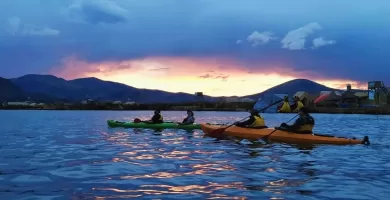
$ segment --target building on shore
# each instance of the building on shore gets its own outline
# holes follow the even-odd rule
[[[1,105],[4,107],[13,108],[42,108],[46,105],[43,103],[38,103],[31,101],[26,101],[22,102],[5,102]]]
[[[389,88],[386,87],[383,81],[370,81],[372,82],[368,82],[368,87],[369,99],[373,100],[375,102],[373,103],[380,106],[383,105],[390,105],[390,95]]]
[[[372,82],[368,82],[367,90],[360,90],[352,89],[352,85],[348,84],[346,90],[342,91],[338,90],[330,91],[322,91],[318,94],[310,94],[304,91],[296,92],[294,96],[289,96],[289,99],[291,99],[298,96],[304,105],[313,108],[319,107],[336,108],[358,108],[377,107],[390,106],[390,89],[386,87],[382,81],[376,81]],[[288,94],[265,94],[257,101],[254,107],[256,109],[261,109],[279,100],[282,100]],[[276,105],[271,107],[264,111],[265,112],[275,113],[281,105]],[[294,106],[294,102],[289,102],[290,106]]]

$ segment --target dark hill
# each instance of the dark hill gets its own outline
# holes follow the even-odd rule
[[[309,93],[310,94],[316,94],[321,92],[322,91],[326,91],[335,90],[333,89],[328,87],[310,80],[304,79],[293,79],[295,80],[288,81],[279,85],[273,87],[260,93],[255,94],[246,96],[245,97],[251,98],[255,100],[257,100],[261,95],[276,94],[287,94],[292,95],[299,91],[305,91]]]
[[[159,90],[141,89],[133,87],[123,84],[109,81],[105,81],[95,78],[84,78],[72,80],[67,80],[50,75],[26,75],[21,77],[12,79],[11,83],[8,79],[3,79],[3,85],[9,85],[2,87],[11,88],[9,94],[9,95],[20,96],[20,98],[26,95],[35,99],[45,99],[45,101],[52,99],[59,99],[67,101],[79,101],[89,98],[102,101],[107,100],[114,101],[118,100],[122,101],[133,100],[139,103],[169,103],[192,102],[199,100],[195,95],[184,93],[173,93]],[[299,91],[304,91],[315,94],[325,90],[333,90],[333,89],[309,80],[303,79],[296,79],[284,83],[257,94],[245,96],[256,100],[263,94],[275,94],[282,93],[291,95]],[[205,96],[205,101],[218,101],[221,97],[213,97]]]
[[[35,94],[39,94],[46,95],[61,99],[76,100],[85,96],[83,89],[70,83],[64,79],[60,78],[50,75],[40,75],[30,74],[32,75],[27,75],[17,78],[11,79],[12,81],[26,92]]]
[[[27,97],[23,90],[19,87],[12,83],[12,81],[0,77],[0,101],[14,101],[23,100],[27,98]]]
[[[141,89],[132,87],[124,84],[109,81],[105,81],[95,78],[84,78],[67,81],[67,80],[50,75],[28,75],[12,79],[13,82],[27,92],[32,93],[38,93],[52,96],[56,98],[65,99],[73,101],[78,101],[89,98],[97,100],[118,100],[125,101],[130,99],[140,103],[156,103],[154,102],[165,103],[193,102],[197,100],[195,95],[184,93],[174,93],[158,90]],[[209,97],[205,97],[206,100],[213,100],[218,98]]]

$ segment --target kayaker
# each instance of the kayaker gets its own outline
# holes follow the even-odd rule
[[[288,96],[285,96],[284,99],[284,101],[281,107],[278,111],[278,112],[283,113],[289,113],[291,112],[291,108],[289,104],[289,100]]]
[[[267,128],[269,127],[265,126],[265,122],[263,118],[261,117],[256,109],[252,109],[251,111],[250,109],[250,118],[247,120],[243,122],[235,122],[235,125],[239,127],[257,128]]]
[[[177,123],[181,125],[187,125],[192,124],[196,121],[195,120],[194,114],[192,110],[187,110],[187,117],[181,122],[183,123]]]
[[[155,124],[159,123],[163,123],[163,116],[161,115],[161,111],[159,110],[155,110],[154,113],[153,118],[152,116],[151,120],[146,121],[147,123],[151,123]]]
[[[283,122],[279,128],[279,129],[297,133],[312,133],[313,127],[314,129],[315,122],[314,118],[311,116],[310,115],[306,107],[301,107],[303,108],[300,108],[298,113],[299,117],[294,123],[293,125],[289,125]]]
[[[300,109],[304,107],[304,106],[302,102],[298,96],[296,96],[294,97],[295,105],[293,111],[293,112],[297,113],[295,112],[299,112]]]

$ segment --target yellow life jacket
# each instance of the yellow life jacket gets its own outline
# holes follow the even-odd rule
[[[161,113],[160,116],[159,120],[162,121],[163,121],[163,117]]]
[[[301,101],[297,101],[297,106],[295,110],[294,108],[294,112],[298,112],[302,107],[304,107],[303,103]]]
[[[258,116],[254,116],[255,120],[253,123],[248,126],[249,127],[260,127],[265,126],[265,122],[264,119]]]
[[[310,116],[307,116],[303,117],[303,118],[305,122],[305,124],[300,127],[297,131],[300,132],[312,132],[312,131],[314,127],[314,119]]]
[[[287,113],[291,112],[291,109],[289,103],[285,101],[279,111],[279,112],[283,113]]]

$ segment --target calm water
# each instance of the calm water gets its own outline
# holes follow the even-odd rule
[[[285,144],[251,144],[246,141],[217,141],[211,138],[204,138],[201,130],[191,132],[170,130],[159,132],[148,130],[118,129],[107,129],[106,119],[130,120],[134,117],[149,117],[153,112],[63,111],[0,111],[0,199],[125,199],[134,198],[157,199],[336,199],[387,199],[390,192],[390,116],[350,115],[314,115],[317,121],[316,132],[331,133],[336,135],[361,137],[368,134],[372,143],[368,146],[360,145],[342,146],[326,145],[302,147]],[[227,123],[245,117],[248,113],[210,112],[196,112],[197,122]],[[294,115],[282,114],[264,114],[268,126],[272,127],[290,119]],[[163,112],[167,120],[181,120],[185,112]]]

